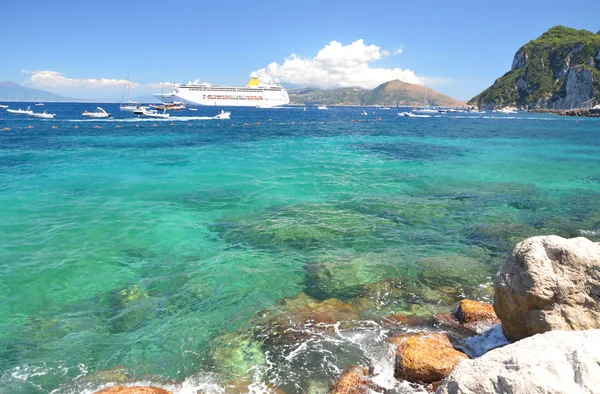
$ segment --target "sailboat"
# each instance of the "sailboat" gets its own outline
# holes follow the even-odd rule
[[[134,102],[136,101],[131,101],[130,90],[130,83],[129,72],[128,70],[127,80],[123,93],[121,102],[120,107],[120,111],[123,112],[132,112],[132,113],[137,110],[143,109],[143,108],[140,103]],[[127,93],[128,99],[128,103],[124,103],[125,93],[126,91]]]
[[[419,109],[415,109],[411,111],[413,114],[428,115],[434,114],[438,114],[438,110],[431,107],[428,102],[427,99],[427,88],[428,87],[424,86],[424,98],[425,106]]]

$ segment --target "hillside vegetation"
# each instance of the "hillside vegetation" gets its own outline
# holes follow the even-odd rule
[[[423,106],[427,104],[434,106],[451,107],[460,107],[465,105],[465,103],[417,84],[411,84],[398,80],[394,80],[382,84],[371,90],[359,88],[342,88],[326,90],[327,89],[309,88],[290,89],[289,93],[292,104],[298,104],[353,105],[412,106]]]
[[[559,109],[589,106],[595,101],[600,99],[600,35],[584,30],[578,30],[562,26],[556,26],[547,31],[538,38],[527,43],[518,50],[514,57],[511,70],[496,80],[493,85],[469,101],[469,103],[488,108],[502,107],[511,105],[527,108],[548,108]]]

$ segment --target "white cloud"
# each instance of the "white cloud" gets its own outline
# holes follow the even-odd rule
[[[99,79],[91,78],[82,79],[65,77],[61,72],[45,70],[41,71],[32,71],[22,70],[22,73],[30,74],[27,82],[37,87],[43,88],[58,87],[74,87],[97,88],[104,88],[123,87],[126,85],[127,81],[123,79],[111,79],[103,78]],[[138,87],[140,84],[132,82],[130,87]]]
[[[316,86],[325,88],[357,86],[367,88],[373,88],[382,83],[392,80],[397,79],[410,83],[418,83],[422,81],[412,70],[396,68],[373,68],[369,64],[390,55],[390,51],[381,48],[375,45],[365,45],[364,40],[360,39],[348,45],[333,41],[320,50],[314,58],[302,58],[293,53],[281,64],[274,62],[264,68],[254,71],[251,75],[267,82],[283,82],[295,84]],[[400,49],[394,53],[402,53]]]
[[[43,71],[35,71],[21,70],[22,73],[30,75],[27,79],[27,84],[42,88],[75,88],[98,89],[108,89],[117,87],[122,88],[127,84],[127,80],[123,79],[95,78],[87,78],[81,79],[68,77],[57,71],[41,70]],[[145,84],[130,81],[130,88],[135,88],[162,89],[169,90],[177,84],[170,82],[151,83]]]

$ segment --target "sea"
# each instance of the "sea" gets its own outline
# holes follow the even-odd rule
[[[142,119],[119,113],[118,104],[50,103],[38,108],[31,103],[8,103],[11,108],[31,108],[57,114],[55,120],[34,119],[0,110],[0,393],[91,393],[115,384],[147,384],[183,393],[265,392],[326,393],[342,372],[354,364],[371,368],[376,383],[394,393],[422,393],[423,387],[394,379],[390,336],[417,330],[444,331],[432,316],[449,312],[463,297],[491,303],[493,278],[517,242],[532,236],[554,234],[600,241],[600,124],[598,119],[562,117],[546,114],[454,113],[416,118],[399,116],[402,108],[331,107],[327,110],[297,107],[267,109],[230,107],[231,120],[212,119],[222,108],[205,107],[173,113],[168,120]],[[108,119],[85,119],[81,113],[100,106],[114,115]]]

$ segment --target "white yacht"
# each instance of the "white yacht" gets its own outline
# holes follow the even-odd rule
[[[9,107],[8,105],[0,105],[1,110],[2,109],[5,109]]]
[[[230,119],[231,112],[227,111],[221,110],[221,112],[212,118],[215,119]]]
[[[170,114],[167,113],[163,110],[162,114],[155,109],[145,109],[142,111],[142,115],[148,117],[165,119],[170,117]]]
[[[266,85],[261,84],[258,78],[252,78],[246,87],[223,86],[216,86],[206,83],[200,83],[196,81],[174,87],[170,93],[153,95],[164,103],[172,103],[178,101],[187,104],[210,106],[235,106],[268,108],[285,105],[290,102],[288,92],[280,85]]]
[[[324,105],[325,106],[318,106],[317,108],[320,110],[326,110],[330,109],[328,107]]]
[[[56,117],[56,114],[51,114],[46,112],[48,111],[45,110],[41,113],[33,113],[29,114],[30,117],[46,119],[51,119]]]
[[[96,108],[98,109],[94,112],[84,111],[82,114],[82,116],[93,118],[107,118],[111,116],[111,114],[106,112],[105,110],[99,107]]]
[[[29,106],[28,106],[26,110],[19,109],[15,110],[11,109],[7,109],[7,111],[8,113],[19,114],[29,115],[33,113],[33,112]]]

